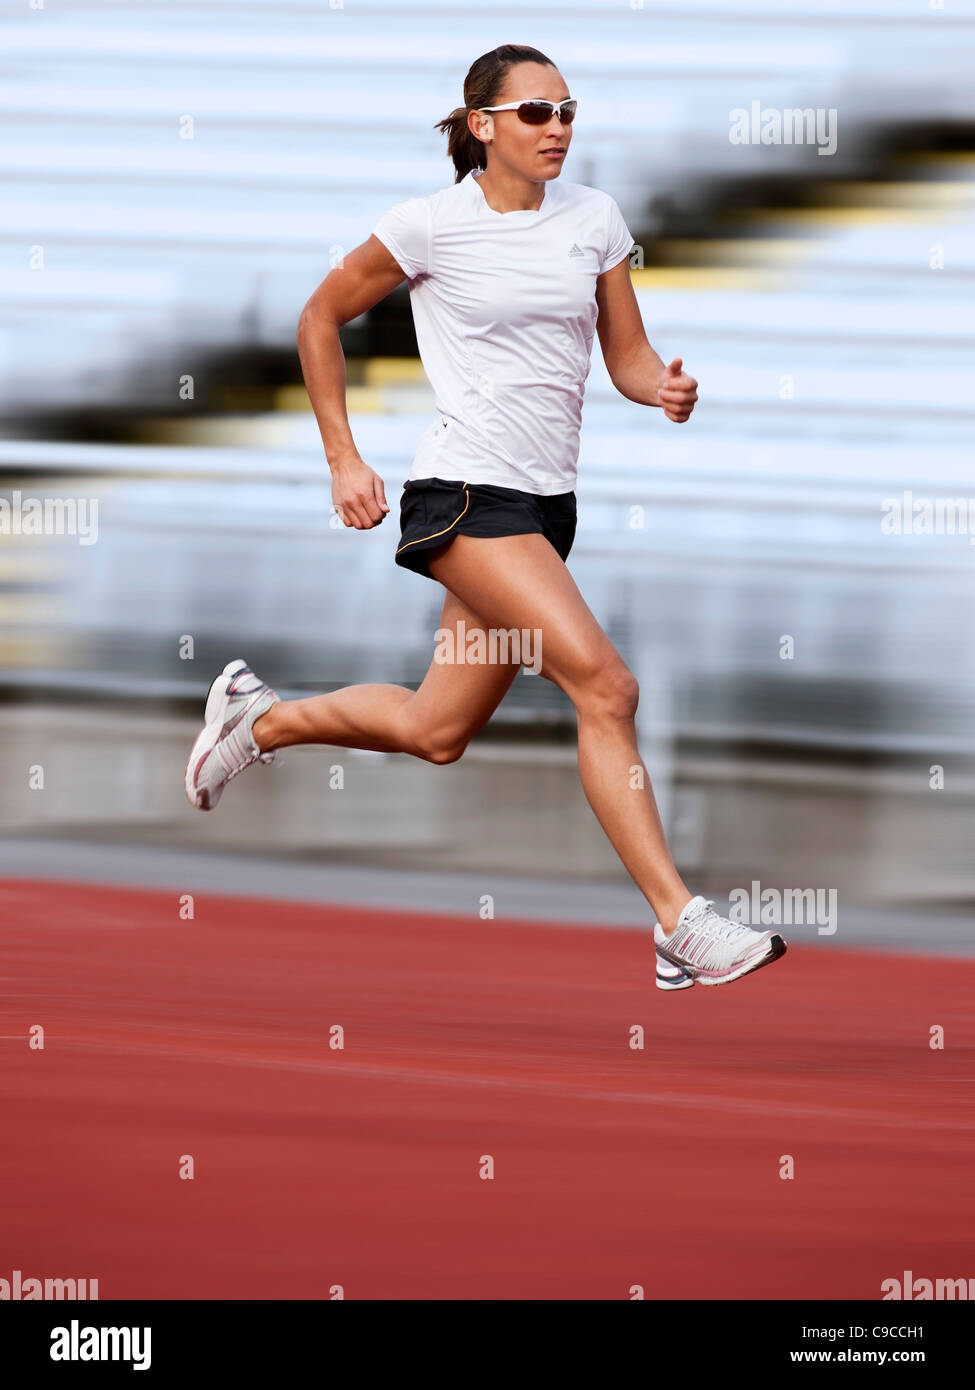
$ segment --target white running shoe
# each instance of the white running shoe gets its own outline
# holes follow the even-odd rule
[[[251,729],[255,720],[279,700],[279,696],[254,674],[242,658],[229,662],[211,685],[207,698],[204,718],[205,726],[195,742],[186,767],[184,783],[187,797],[191,805],[204,811],[211,810],[217,805],[225,785],[239,773],[258,761],[268,765],[276,760],[277,750],[260,751]]]
[[[684,967],[673,964],[660,955],[659,950],[656,954],[656,988],[666,991],[682,990],[691,987],[694,983],[694,979]]]
[[[684,908],[673,933],[667,937],[658,921],[654,929],[654,942],[658,956],[687,972],[695,983],[712,986],[730,982],[776,960],[786,952],[786,944],[778,933],[753,931],[748,927],[725,918],[713,911],[714,903],[696,895]]]

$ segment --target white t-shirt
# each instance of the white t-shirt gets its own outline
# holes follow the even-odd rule
[[[408,199],[387,210],[373,229],[407,276],[420,357],[433,390],[437,417],[421,436],[408,478],[429,477],[508,486],[544,496],[575,490],[582,406],[597,315],[595,278],[628,257],[633,241],[615,200],[607,193],[558,178],[547,181],[539,210],[499,213],[490,208],[473,170],[458,183],[428,196]]]

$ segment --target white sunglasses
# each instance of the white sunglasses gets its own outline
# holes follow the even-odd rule
[[[480,112],[492,112],[511,110],[516,110],[521,120],[529,124],[538,125],[547,123],[553,114],[558,114],[560,123],[571,124],[576,113],[577,99],[568,98],[558,103],[540,99],[533,99],[497,106],[475,109]]]

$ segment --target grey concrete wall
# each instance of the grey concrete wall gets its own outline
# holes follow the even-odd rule
[[[183,768],[200,722],[119,708],[7,704],[0,722],[0,761],[3,773],[0,833],[287,855],[329,862],[451,872],[494,872],[566,881],[630,882],[586,801],[578,779],[574,745],[528,744],[481,736],[458,763],[439,768],[409,757],[326,747],[285,748],[273,766],[256,765],[229,784],[216,811],[204,814],[188,806],[183,790]],[[659,771],[671,773],[669,837],[678,865],[695,890],[720,895],[759,879],[763,886],[833,888],[848,902],[883,904],[970,900],[975,894],[975,867],[970,849],[975,793],[971,780],[953,776],[944,791],[932,791],[924,769],[865,770],[670,750]],[[642,748],[653,778],[659,752],[649,743]],[[42,769],[43,788],[30,789],[31,768]]]

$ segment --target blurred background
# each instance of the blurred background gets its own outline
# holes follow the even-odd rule
[[[102,1278],[101,1297],[410,1297],[646,1297],[877,1298],[888,1275],[971,1275],[971,1097],[975,767],[975,391],[975,5],[914,0],[496,0],[487,10],[449,0],[208,0],[0,3],[0,918],[0,1172],[7,1197],[0,1272]],[[595,345],[584,413],[572,574],[640,682],[639,737],[676,860],[690,888],[724,906],[736,889],[836,893],[835,920],[786,925],[787,960],[728,990],[655,991],[649,910],[591,813],[577,780],[574,711],[554,685],[525,673],[457,764],[320,747],[290,749],[229,786],[215,815],[188,807],[182,777],[212,678],[241,656],[286,699],[371,680],[418,686],[431,659],[443,590],[394,565],[400,490],[434,405],[417,353],[406,284],[343,330],[353,438],[384,481],[392,514],[369,533],[333,525],[328,470],[295,352],[298,315],[318,284],[393,204],[454,182],[436,122],[458,105],[470,63],[506,41],[535,45],[557,65],[581,105],[563,178],[610,192],[633,233],[632,279],[652,346],[699,379],[700,403],[682,428],[614,391]],[[769,139],[793,109],[811,113],[803,142]],[[799,1187],[778,1180],[781,1154],[798,1156]],[[659,1197],[668,1170],[697,1202]],[[498,1185],[477,1181],[483,1154],[498,1155]],[[187,1153],[204,1181],[174,1181]]]
[[[712,896],[749,884],[835,887],[844,906],[968,905],[975,887],[972,857],[975,554],[968,534],[885,534],[887,498],[968,498],[975,417],[975,134],[971,98],[975,27],[970,9],[861,1],[494,4],[489,22],[464,5],[274,3],[170,0],[165,6],[74,3],[37,12],[3,3],[3,202],[0,212],[0,477],[4,494],[97,501],[96,536],[1,535],[0,678],[4,836],[301,855],[312,861],[548,876],[573,901],[580,879],[619,886],[618,911],[645,912],[577,786],[572,707],[552,684],[524,674],[461,763],[438,769],[398,756],[297,749],[233,787],[215,818],[192,813],[182,796],[182,770],[211,677],[240,654],[286,698],[368,680],[417,685],[430,659],[443,591],[393,565],[400,488],[433,402],[416,350],[406,286],[344,329],[350,422],[361,453],[384,477],[392,516],[369,534],[333,527],[327,466],[295,353],[297,316],[338,255],[361,242],[389,205],[454,181],[435,122],[458,103],[469,62],[507,35],[525,35],[557,63],[582,105],[564,178],[604,188],[617,199],[637,244],[633,280],[650,339],[665,360],[679,354],[701,387],[693,422],[679,429],[614,392],[595,345],[579,463],[580,527],[570,566],[590,605],[641,681],[642,744],[681,870]],[[831,145],[731,143],[731,111],[812,107],[829,123]],[[327,770],[337,759],[347,770],[343,792],[330,791]],[[43,791],[28,785],[31,764],[49,768]]]

